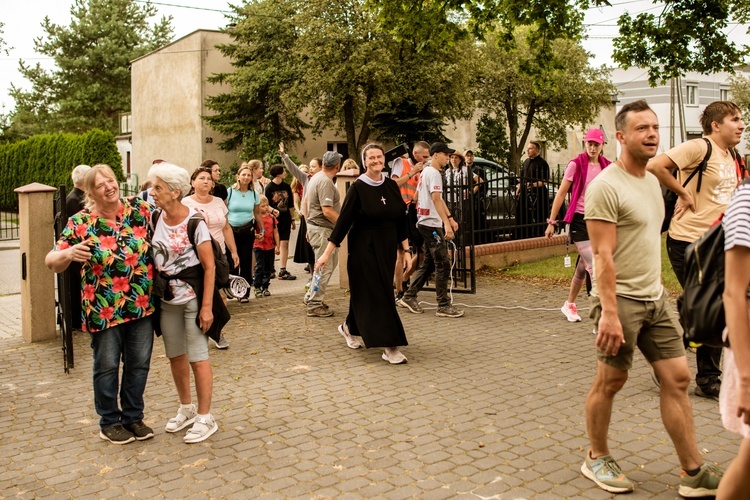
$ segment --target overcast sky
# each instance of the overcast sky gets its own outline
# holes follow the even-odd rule
[[[66,25],[70,24],[70,10],[73,0],[1,0],[0,20],[5,24],[3,38],[11,48],[10,56],[0,55],[0,105],[4,106],[3,112],[7,112],[15,106],[8,94],[9,84],[28,88],[28,83],[17,71],[19,58],[31,64],[39,61],[43,66],[52,67],[51,61],[34,52],[33,39],[44,34],[40,24],[46,15],[56,24]],[[625,11],[635,14],[642,12],[660,13],[662,7],[654,4],[649,0],[611,0],[612,7],[588,9],[585,20],[588,27],[589,39],[584,42],[585,49],[594,55],[592,63],[596,65],[611,65],[612,40],[617,34],[617,19]],[[164,0],[152,2],[162,16],[172,15],[175,40],[197,29],[217,29],[227,23],[223,12],[230,12],[229,2],[222,0]],[[729,37],[736,42],[750,43],[750,37],[746,36],[747,26],[729,25]],[[236,4],[241,4],[243,0],[232,0]]]

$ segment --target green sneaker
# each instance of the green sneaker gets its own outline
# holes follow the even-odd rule
[[[716,495],[719,483],[723,475],[724,471],[716,465],[708,465],[704,463],[701,467],[700,472],[694,476],[689,476],[685,471],[681,471],[681,479],[678,491],[679,495],[686,498],[714,496]]]
[[[591,459],[590,451],[581,467],[582,474],[593,481],[601,488],[612,493],[617,493],[630,492],[634,490],[634,485],[622,472],[619,466],[613,458],[609,455],[603,455],[595,459]]]

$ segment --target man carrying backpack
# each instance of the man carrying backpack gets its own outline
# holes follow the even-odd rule
[[[685,287],[685,251],[688,245],[701,237],[724,212],[735,188],[744,175],[744,169],[735,160],[733,149],[740,141],[745,128],[740,109],[734,103],[726,101],[715,101],[707,106],[701,115],[700,120],[704,136],[708,141],[696,139],[683,143],[656,157],[649,163],[648,170],[656,176],[664,187],[677,193],[679,197],[667,236],[667,252],[675,274],[681,286]],[[718,400],[720,388],[720,371],[721,348],[699,346],[696,354],[697,370],[695,395]],[[701,165],[710,147],[711,151],[704,168],[683,187],[685,181],[695,169]],[[677,169],[677,178],[671,174],[671,169]]]

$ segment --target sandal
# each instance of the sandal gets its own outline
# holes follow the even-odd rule
[[[249,303],[249,298],[247,297],[243,297],[239,299],[239,303]]]

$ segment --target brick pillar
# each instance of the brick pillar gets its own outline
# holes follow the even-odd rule
[[[53,272],[47,268],[44,262],[45,256],[51,249],[54,242],[54,214],[53,201],[56,188],[38,183],[34,183],[14,189],[19,197],[19,231],[20,239],[21,273],[22,332],[25,342],[34,342],[50,340],[56,338],[55,284]]]

